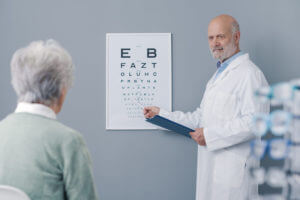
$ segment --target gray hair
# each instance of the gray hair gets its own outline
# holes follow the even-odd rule
[[[51,39],[46,41],[34,41],[27,46],[16,51],[13,56],[11,62],[11,67],[12,85],[18,97],[18,102],[41,103],[49,106],[54,105],[60,96],[63,88],[67,90],[72,86],[73,80],[73,66],[72,59],[69,53],[54,40]]]
[[[232,34],[236,34],[235,33],[240,31],[240,27],[237,21],[235,20],[234,20],[231,25],[232,25],[232,31],[231,29],[232,33]]]

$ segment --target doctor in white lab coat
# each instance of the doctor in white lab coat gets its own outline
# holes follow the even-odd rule
[[[240,51],[239,44],[240,34],[238,22],[232,17],[228,15],[221,15],[212,19],[208,27],[208,40],[211,52],[214,58],[219,60],[218,64],[218,69],[206,85],[206,89],[200,106],[196,111],[185,113],[178,111],[170,112],[158,107],[153,106],[144,108],[144,114],[146,118],[152,117],[157,114],[178,122],[195,129],[195,132],[190,133],[191,137],[198,143],[198,153],[196,195],[196,200],[241,200],[245,198],[250,187],[247,169],[247,162],[250,156],[250,147],[249,142],[254,136],[250,129],[252,119],[255,113],[265,112],[269,112],[269,105],[258,104],[253,94],[256,89],[263,86],[267,86],[268,84],[261,70],[249,59],[249,55]]]

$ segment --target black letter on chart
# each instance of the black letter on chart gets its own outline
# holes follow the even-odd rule
[[[129,54],[128,56],[129,52],[127,51],[130,51],[130,48],[121,48],[121,58],[130,58]]]
[[[147,48],[147,58],[155,58],[157,56],[156,51],[156,49],[154,48]]]
[[[145,68],[147,67],[143,67],[147,64],[145,63],[140,63],[142,64],[141,68]]]
[[[136,68],[135,63],[132,63],[130,68]]]

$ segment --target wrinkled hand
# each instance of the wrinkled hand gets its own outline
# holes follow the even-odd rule
[[[145,118],[150,118],[154,117],[154,116],[159,114],[160,110],[160,108],[155,106],[148,106],[150,107],[145,107],[143,111],[144,113]]]
[[[203,128],[197,128],[196,127],[195,132],[190,132],[189,134],[191,135],[192,139],[194,139],[198,144],[202,146],[206,146],[206,142],[204,136]]]

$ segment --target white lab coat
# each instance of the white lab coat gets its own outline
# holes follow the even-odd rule
[[[248,53],[235,58],[220,75],[214,80],[214,75],[207,84],[203,98],[199,108],[193,112],[184,113],[179,111],[171,112],[161,109],[160,114],[161,115],[195,129],[196,128],[204,127],[204,135],[207,146],[198,146],[197,180],[196,189],[196,200],[243,200],[249,190],[249,179],[246,167],[246,163],[250,156],[250,147],[249,142],[254,136],[250,129],[252,118],[255,113],[262,112],[269,112],[269,104],[258,104],[254,96],[254,91],[261,86],[267,86],[268,84],[262,72],[249,58]]]

